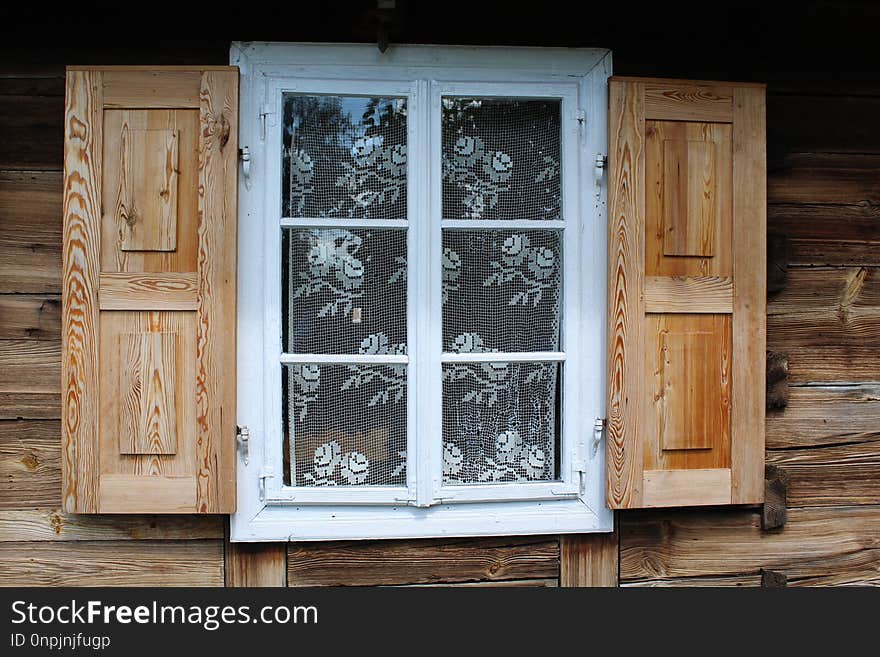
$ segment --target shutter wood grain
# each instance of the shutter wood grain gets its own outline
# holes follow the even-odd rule
[[[79,68],[68,68],[65,131],[64,218],[62,302],[62,506],[72,513],[229,513],[235,510],[235,379],[238,75],[237,68]]]
[[[609,245],[607,502],[611,509],[760,503],[763,496],[764,419],[766,316],[766,167],[764,91],[761,85],[712,82],[612,78],[610,82],[609,187]]]

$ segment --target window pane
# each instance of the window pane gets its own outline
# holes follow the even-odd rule
[[[283,105],[283,211],[287,217],[399,219],[406,219],[407,111],[405,98],[393,98],[333,96],[305,96],[285,94]]]
[[[561,100],[444,97],[442,102],[443,218],[450,219],[524,220],[557,220],[561,218],[560,169],[560,128]]]
[[[338,365],[294,364],[284,365],[285,401],[285,441],[290,461],[289,470],[295,478],[291,485],[304,486],[406,486],[406,405],[407,369],[405,365]]]
[[[562,283],[561,276],[561,237],[559,231],[549,230],[536,231],[470,230],[444,229],[442,262],[443,348],[447,351],[559,351]]]
[[[452,485],[557,480],[557,438],[560,434],[558,393],[561,368],[560,363],[485,363],[469,364],[444,364],[443,372],[443,485]]]
[[[406,231],[397,229],[341,229],[283,229],[282,253],[285,296],[284,303],[283,348],[287,353],[345,353],[406,354],[406,308],[407,286],[406,263]]]

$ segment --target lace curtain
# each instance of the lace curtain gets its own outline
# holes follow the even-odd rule
[[[338,229],[287,229],[283,237],[285,300],[284,350],[293,353],[406,354],[406,232],[398,229]],[[406,104],[402,99],[287,96],[285,100],[284,211],[290,217],[406,219]],[[444,351],[477,353],[559,351],[562,282],[560,233],[553,230],[506,230],[497,226],[483,230],[444,229],[442,249],[442,335]],[[291,464],[290,484],[311,486],[348,485],[406,485],[406,365],[285,365],[285,412]],[[559,101],[545,100],[444,98],[443,104],[442,216],[450,219],[539,220],[560,219]],[[443,481],[448,485],[557,479],[560,363],[540,362],[480,362],[443,365]]]

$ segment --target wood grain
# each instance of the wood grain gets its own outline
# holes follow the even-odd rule
[[[199,242],[198,263],[200,304],[198,316],[196,382],[197,430],[197,509],[202,512],[233,512],[236,504],[235,456],[236,388],[236,322],[229,320],[236,316],[238,137],[238,70],[232,69],[227,71],[207,71],[202,74],[200,96]]]
[[[716,180],[715,168],[716,156],[712,142],[668,139],[663,142],[663,197],[664,201],[663,222],[664,227],[663,242],[663,253],[667,256],[702,256],[711,257],[714,253],[716,203],[714,198],[718,184]]]
[[[60,343],[61,305],[59,295],[14,295],[2,294],[0,298],[0,339],[21,339],[49,341]]]
[[[646,276],[643,298],[645,313],[733,313],[733,281],[731,277],[696,276],[670,277],[666,276]]]
[[[597,534],[568,534],[560,536],[560,587],[616,587],[618,583],[618,536],[616,532]]]
[[[287,543],[232,543],[227,541],[225,555],[225,583],[227,587],[287,587]]]
[[[644,470],[644,481],[643,504],[646,508],[655,507],[722,505],[731,504],[731,470],[726,468],[706,469],[696,469],[691,468],[680,470]]]
[[[198,278],[196,272],[174,273],[157,272],[131,273],[125,272],[102,272],[100,276],[99,299],[101,310],[197,310],[199,305],[198,296]]]
[[[62,176],[60,172],[12,172],[0,171],[0,293],[42,293],[57,294],[61,293],[62,197]]]
[[[108,68],[103,71],[103,90],[105,107],[114,108],[199,108],[198,94],[200,74],[200,70],[145,70]]]
[[[120,381],[114,392],[121,397],[119,424],[120,453],[134,455],[151,454],[174,455],[177,451],[178,445],[176,385],[175,380],[177,371],[186,369],[184,363],[178,363],[178,335],[174,332],[151,332],[147,333],[125,333],[117,336]]]
[[[0,418],[5,419],[30,418],[59,418],[59,405],[61,385],[61,363],[60,344],[51,341],[19,339],[15,340],[0,340]]]
[[[60,424],[59,420],[45,421],[5,421],[0,421],[0,509],[24,509],[36,506],[56,507],[60,505],[61,475]]]
[[[732,502],[740,504],[759,503],[763,500],[763,468],[765,429],[766,308],[766,165],[765,94],[761,88],[739,87],[734,89],[733,160],[734,269],[733,358],[732,368],[731,447]]]
[[[101,160],[102,82],[100,73],[80,71],[68,73],[65,124],[63,268],[62,357],[62,435],[63,509],[69,512],[96,512],[98,496],[98,410],[95,402],[98,398],[98,262],[101,207],[100,184]]]
[[[559,576],[559,541],[554,538],[538,537],[518,538],[509,537],[498,539],[448,539],[428,541],[380,541],[288,544],[288,586],[316,586],[389,585],[555,578]]]
[[[0,542],[0,581],[9,586],[223,586],[223,544],[221,540],[186,540],[182,541],[89,541],[47,542]]]
[[[609,148],[608,347],[608,385],[606,455],[606,501],[610,508],[638,507],[641,503],[642,456],[641,435],[645,404],[642,381],[643,365],[641,357],[644,352],[642,293],[644,270],[644,233],[642,229],[645,214],[644,179],[645,175],[644,88],[641,82],[616,82],[612,80],[609,87]]]
[[[717,122],[732,123],[733,107],[733,90],[726,86],[710,86],[682,81],[671,84],[665,84],[659,81],[645,82],[645,115],[647,120],[657,120]]]
[[[224,522],[221,517],[204,515],[99,515],[67,514],[57,508],[0,510],[0,542],[69,541],[171,540],[186,540],[223,539]]]
[[[761,568],[780,570],[799,563],[826,561],[828,574],[835,572],[832,560],[860,553],[864,550],[880,547],[880,506],[789,509],[787,525],[779,531],[765,533],[760,526],[760,513],[748,511],[679,511],[629,513],[621,516],[621,577],[623,581],[650,579],[757,574]]]

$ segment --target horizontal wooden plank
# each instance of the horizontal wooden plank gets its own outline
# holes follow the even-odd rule
[[[648,587],[667,587],[671,588],[686,587],[722,587],[726,588],[743,587],[761,587],[761,575],[735,575],[723,577],[694,577],[663,579],[655,579],[628,581],[621,584],[625,588]]]
[[[198,297],[198,272],[175,272],[137,273],[103,272],[100,274],[99,293],[99,302],[101,310],[197,310],[199,302]]]
[[[201,81],[201,71],[191,69],[177,70],[138,69],[129,67],[124,69],[105,69],[102,75],[103,85],[103,104],[105,108],[199,108],[199,96]]]
[[[800,563],[827,561],[826,575],[835,573],[834,559],[880,546],[880,506],[871,506],[804,508],[788,509],[788,523],[781,529],[768,532],[761,530],[759,513],[745,510],[681,511],[653,511],[621,514],[621,575],[623,580],[640,580],[688,577],[714,577],[745,574],[758,574],[761,568],[777,570]]]
[[[222,517],[206,515],[97,515],[67,514],[58,508],[38,508],[19,510],[0,510],[0,542],[21,541],[56,541],[174,540],[222,539],[224,535],[224,521]]]
[[[729,468],[713,468],[707,469],[673,470],[645,470],[643,474],[643,506],[647,508],[654,507],[662,507],[731,504],[731,472]]]
[[[647,120],[660,120],[732,123],[733,118],[733,89],[728,86],[706,86],[683,83],[667,84],[660,82],[645,83],[644,113]]]
[[[60,403],[60,342],[40,340],[8,340],[0,339],[0,419],[10,419],[48,416]],[[35,406],[41,407],[49,405],[35,415],[30,414],[27,410]]]
[[[54,95],[0,94],[0,125],[4,126],[0,134],[0,169],[9,170],[61,170],[63,163],[62,157],[63,147],[62,127],[63,123],[64,97]]]
[[[863,347],[849,345],[812,346],[791,348],[786,351],[789,362],[789,383],[796,384],[819,382],[868,382],[877,381],[878,377],[877,363],[880,359],[880,349],[874,346]]]
[[[22,339],[56,341],[60,341],[60,321],[61,301],[59,295],[34,295],[0,294],[0,339]]]
[[[65,80],[62,73],[37,77],[0,77],[0,95],[35,96],[54,96],[63,98],[65,94]]]
[[[6,421],[0,421],[0,509],[24,509],[36,507],[61,507],[61,429],[59,421]]]
[[[652,313],[733,313],[733,280],[727,277],[668,277],[646,276],[644,287],[644,295],[645,312]]]
[[[767,192],[768,204],[793,204],[880,205],[880,176],[876,175],[880,167],[880,155],[845,154],[835,153],[798,153],[786,157],[779,168],[768,170]]]
[[[509,537],[498,539],[450,539],[427,541],[379,541],[288,544],[288,586],[389,585],[558,578],[559,574],[559,543],[556,537],[534,537],[520,538]]]
[[[788,587],[826,586],[880,586],[880,549],[869,549],[828,559],[796,563],[779,568],[779,572],[786,576]]]
[[[193,478],[189,476],[171,477],[141,476],[118,474],[101,474],[99,484],[99,492],[98,509],[100,513],[188,513],[196,509],[196,484]]]
[[[287,583],[287,543],[234,543],[227,541],[225,545],[225,581],[227,587],[285,587]]]
[[[543,579],[506,580],[498,581],[490,581],[470,582],[448,583],[422,584],[401,585],[401,587],[410,588],[468,588],[466,587],[493,588],[499,587],[506,588],[533,588],[537,587],[548,588],[554,588],[559,586],[559,581],[554,578],[547,578]]]
[[[60,392],[24,392],[4,391],[0,390],[0,420],[32,419],[47,420],[61,418],[61,405]]]
[[[223,586],[223,540],[187,540],[183,541],[79,541],[57,542],[0,542],[0,583],[8,586]]]
[[[869,383],[852,385],[790,386],[788,404],[784,409],[767,411],[766,432],[766,445],[768,449],[826,446],[863,442],[880,437],[880,384]]]
[[[767,309],[768,317],[768,349],[784,352],[796,347],[833,346],[875,347],[880,351],[880,276],[875,269],[861,267],[841,269],[814,268],[810,269],[792,269],[788,271],[784,289],[770,298]]]
[[[766,462],[782,469],[788,478],[786,504],[788,508],[802,506],[834,506],[872,504],[880,504],[880,429],[876,438],[846,444],[767,451]]]
[[[0,293],[61,293],[61,201],[61,174],[57,172],[12,172],[0,171]]]
[[[781,204],[768,206],[768,231],[785,235],[788,243],[788,265],[844,266],[849,265],[880,265],[880,206],[867,203],[852,205],[816,204]]]

